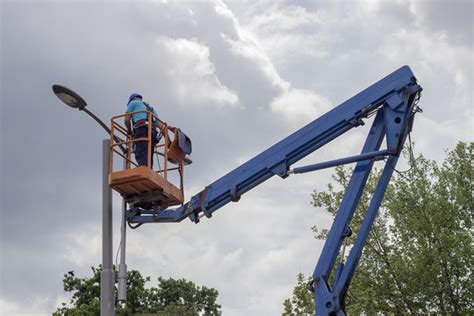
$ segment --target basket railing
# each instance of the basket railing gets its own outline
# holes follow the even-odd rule
[[[183,191],[183,162],[177,162],[176,165],[178,166],[169,168],[169,149],[172,142],[170,138],[170,130],[174,131],[173,136],[176,137],[176,129],[171,127],[165,122],[161,120],[153,113],[147,110],[142,110],[118,115],[111,118],[111,132],[110,136],[111,146],[109,161],[110,161],[110,167],[109,174],[118,171],[114,171],[114,157],[119,156],[124,163],[121,171],[140,166],[133,160],[132,155],[134,146],[137,142],[146,141],[148,147],[147,154],[147,166],[151,168],[153,156],[157,155],[157,168],[153,170],[169,182],[170,171],[178,171],[180,185],[180,190]],[[148,132],[146,137],[135,138],[128,133],[124,123],[125,119],[133,115],[142,112],[146,113],[147,117],[147,126]],[[154,120],[159,123],[157,129],[159,141],[154,147],[152,139],[153,135],[152,130],[154,128],[153,123]]]

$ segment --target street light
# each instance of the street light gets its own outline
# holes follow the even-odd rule
[[[72,90],[64,86],[60,85],[53,85],[52,87],[53,91],[58,98],[64,103],[69,106],[73,108],[77,108],[80,110],[84,109],[87,105],[87,104],[83,98]]]
[[[112,262],[113,258],[112,229],[112,192],[108,182],[108,178],[110,163],[109,159],[110,151],[110,140],[106,138],[103,142],[103,188],[102,198],[103,200],[102,217],[102,228],[103,232],[102,239],[102,261],[101,284],[101,315],[114,315],[115,311],[114,307],[115,303],[114,292],[114,276]],[[91,117],[110,135],[110,130],[108,126],[93,113],[86,108],[87,104],[83,98],[71,89],[61,85],[53,85],[52,88],[54,93],[62,102],[70,107],[75,108],[85,112]],[[122,235],[121,250],[121,262],[119,266],[119,273],[118,277],[119,285],[119,300],[125,300],[126,292],[126,275],[125,252],[125,218],[126,204],[124,200],[122,203],[122,224],[121,231]],[[115,140],[118,142],[122,140],[114,136]],[[126,152],[124,147],[120,146],[123,152]]]
[[[54,94],[65,104],[72,108],[76,108],[80,111],[84,111],[86,113],[92,118],[110,135],[111,131],[109,127],[98,117],[92,112],[86,108],[87,104],[85,100],[78,94],[71,89],[67,87],[60,85],[55,84],[52,87]],[[123,142],[123,140],[118,137],[114,135],[114,139],[116,143]],[[127,152],[123,145],[119,145],[119,147],[125,155],[126,151]]]
[[[54,93],[62,102],[70,107],[79,109],[79,111],[83,111],[93,118],[108,134],[110,134],[110,130],[108,126],[93,113],[86,108],[87,104],[85,100],[82,97],[72,90],[64,86],[55,84],[52,87]]]

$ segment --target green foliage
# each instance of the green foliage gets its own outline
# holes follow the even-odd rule
[[[472,213],[473,209],[472,190],[472,152],[474,143],[460,143],[447,156],[444,162],[440,165],[420,155],[413,162],[413,166],[408,172],[395,174],[388,188],[378,215],[364,250],[346,299],[346,306],[349,314],[443,314],[464,314],[474,310],[473,241]],[[334,176],[336,186],[329,184],[326,192],[313,192],[313,206],[324,208],[334,216],[337,210],[350,177],[349,170],[339,167]],[[351,226],[355,233],[348,241],[349,245],[353,243],[380,174],[379,171],[370,176],[366,189],[354,215]],[[285,313],[304,301],[294,302],[287,299],[284,303]],[[317,238],[325,238],[328,232],[313,226]],[[313,308],[312,300],[306,307]],[[298,276],[298,283],[295,289],[301,285]]]
[[[313,300],[314,298],[312,293],[308,291],[308,282],[310,282],[311,278],[306,279],[302,273],[298,273],[297,278],[297,282],[298,282],[293,291],[293,295],[291,299],[286,299],[283,304],[284,306],[284,311],[283,315],[287,316],[300,315],[314,315],[314,305]]]
[[[68,307],[66,303],[62,302],[62,307],[58,308],[53,314],[55,316],[66,315],[70,316],[83,315],[100,315],[100,273],[101,269],[100,268],[91,267],[93,274],[91,278],[79,278],[75,277],[74,272],[71,271],[64,275],[63,283],[64,291],[73,293],[71,300],[72,307]]]
[[[201,287],[197,286],[192,282],[184,279],[176,280],[171,278],[169,279],[158,278],[159,284],[158,288],[151,288],[148,294],[148,304],[153,310],[167,312],[168,314],[172,311],[179,311],[178,315],[198,315],[198,312],[204,311],[204,315],[220,315],[220,305],[215,304],[218,294],[217,290],[203,286]]]
[[[123,315],[181,315],[186,316],[209,315],[221,315],[220,306],[216,303],[218,291],[212,288],[197,286],[192,282],[184,279],[168,279],[158,278],[158,287],[145,287],[146,283],[150,281],[150,277],[143,277],[139,271],[133,270],[127,272],[127,304],[116,302],[116,315]],[[52,314],[56,316],[65,315],[69,316],[82,315],[100,315],[100,278],[101,268],[92,267],[93,276],[89,278],[77,278],[72,271],[64,275],[63,283],[65,291],[73,294],[69,306],[65,303]],[[117,297],[117,288],[115,288],[116,293]]]

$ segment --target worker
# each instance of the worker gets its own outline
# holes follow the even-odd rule
[[[147,166],[148,162],[148,156],[150,159],[150,166],[153,170],[153,154],[155,146],[158,142],[157,135],[157,128],[161,128],[162,126],[161,122],[157,119],[158,115],[156,111],[147,103],[143,99],[141,95],[137,93],[132,93],[128,100],[126,113],[137,112],[137,111],[146,110],[154,114],[152,119],[151,140],[152,141],[150,154],[148,155],[148,141],[139,141],[135,142],[135,158],[139,166]],[[135,139],[148,137],[148,112],[140,112],[132,115],[127,115],[125,118],[125,124],[128,134]],[[133,124],[133,131],[132,128],[132,122]]]

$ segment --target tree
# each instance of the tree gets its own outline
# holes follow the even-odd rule
[[[150,281],[150,277],[143,277],[138,270],[127,271],[127,300],[126,304],[116,302],[116,315],[181,315],[185,316],[206,315],[221,315],[220,306],[216,302],[218,294],[217,290],[203,286],[197,286],[192,282],[184,279],[158,278],[158,287],[145,287],[146,283]],[[75,276],[73,270],[64,275],[63,283],[65,291],[73,294],[69,305],[65,303],[52,314],[56,316],[63,315],[100,315],[100,278],[101,268],[92,267],[93,276],[89,278],[80,278]]]
[[[306,279],[302,273],[298,273],[297,278],[297,282],[298,282],[293,291],[293,295],[291,299],[286,299],[283,304],[284,306],[284,311],[283,315],[287,316],[294,315],[310,315],[314,314],[313,294],[308,291],[308,283],[311,279],[310,277]]]
[[[416,159],[412,156],[412,167],[406,172],[396,172],[387,191],[355,274],[346,299],[347,311],[351,314],[407,314],[422,314],[435,313],[459,315],[474,310],[473,243],[472,213],[473,209],[472,191],[473,159],[472,151],[474,144],[460,142],[447,156],[444,162],[440,165],[420,155]],[[326,192],[313,192],[313,206],[323,207],[334,216],[350,177],[348,169],[338,167],[333,178],[337,185],[328,184]],[[353,230],[357,232],[362,220],[363,210],[366,210],[380,173],[376,172],[369,179],[366,190],[358,206],[351,224]],[[284,301],[285,313],[294,312],[301,302]],[[313,227],[317,238],[326,238],[327,231]],[[310,300],[306,307],[314,309],[314,303]],[[353,244],[356,233],[347,242]],[[296,288],[301,285],[299,276]]]

